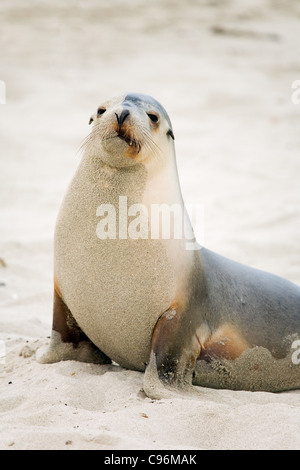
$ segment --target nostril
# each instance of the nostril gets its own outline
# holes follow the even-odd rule
[[[122,125],[126,119],[129,115],[130,113],[128,109],[124,109],[121,113],[120,116],[116,113],[115,113],[117,120],[117,121],[119,125]]]

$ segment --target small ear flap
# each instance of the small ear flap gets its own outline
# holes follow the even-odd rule
[[[175,139],[175,137],[173,133],[172,129],[169,129],[167,133],[167,135],[169,135],[174,141]]]
[[[93,117],[91,117],[89,121],[89,125],[94,121]]]

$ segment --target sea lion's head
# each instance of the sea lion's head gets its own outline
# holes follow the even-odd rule
[[[170,153],[170,149],[173,144],[174,136],[170,119],[162,105],[150,96],[144,94],[132,93],[116,96],[100,105],[97,110],[90,119],[90,124],[93,123],[93,129],[83,145],[88,149],[89,154],[96,155],[107,164],[113,167],[124,167],[147,162],[157,158],[162,159]]]

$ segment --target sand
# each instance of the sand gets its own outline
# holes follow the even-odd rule
[[[0,353],[4,356],[0,360],[0,449],[194,449],[300,449],[300,391],[273,394],[200,388],[198,395],[152,401],[141,392],[143,374],[113,366],[98,366],[70,361],[47,365],[36,363],[35,350],[47,343],[51,328],[52,308],[53,233],[57,212],[66,187],[80,159],[80,145],[90,130],[88,124],[90,116],[106,97],[125,91],[136,91],[151,94],[165,106],[173,122],[180,178],[185,202],[201,204],[204,209],[204,228],[198,229],[201,240],[208,248],[236,260],[275,273],[300,285],[300,189],[299,129],[300,105],[292,102],[292,83],[299,78],[300,9],[298,0],[286,2],[272,0],[248,1],[136,0],[67,2],[2,0],[0,5],[1,31],[0,36],[1,56],[0,79],[6,84],[6,104],[0,104],[1,162],[0,181]]]

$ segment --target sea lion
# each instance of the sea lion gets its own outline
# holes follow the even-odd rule
[[[300,367],[293,359],[294,347],[300,337],[300,288],[287,280],[231,261],[197,244],[184,206],[177,172],[172,125],[167,112],[155,99],[147,95],[129,93],[114,97],[101,105],[91,119],[93,128],[83,145],[84,154],[63,201],[56,224],[55,241],[53,329],[48,350],[39,354],[40,363],[71,359],[107,363],[113,361],[126,368],[145,372],[143,388],[149,397],[160,398],[171,389],[190,388],[192,383],[209,387],[254,390],[276,391],[300,388]],[[173,209],[168,235],[150,211],[161,207]],[[186,227],[178,236],[178,228]]]

